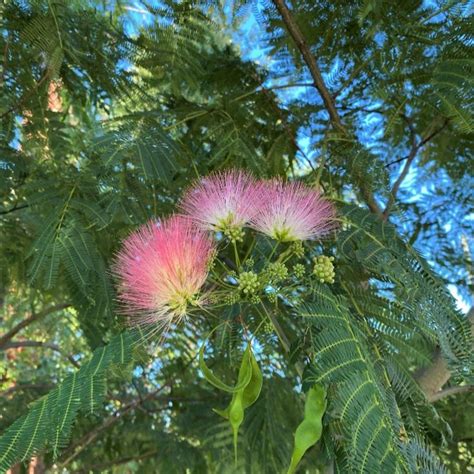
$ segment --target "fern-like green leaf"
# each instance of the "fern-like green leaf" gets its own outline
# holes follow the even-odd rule
[[[78,371],[69,375],[60,385],[38,401],[34,402],[28,413],[13,423],[3,434],[0,438],[0,471],[5,471],[17,461],[25,460],[41,450],[47,445],[52,449],[56,458],[62,448],[67,445],[74,422],[79,412],[90,413],[96,411],[104,399],[107,373],[114,365],[125,366],[132,360],[132,352],[133,344],[137,339],[137,334],[133,332],[125,332],[113,338],[109,344],[96,350],[90,360],[81,366]]]

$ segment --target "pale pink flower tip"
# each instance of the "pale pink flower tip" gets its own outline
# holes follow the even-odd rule
[[[180,319],[185,315],[189,304],[200,304],[199,292],[207,277],[210,263],[214,253],[214,246],[205,233],[195,228],[189,219],[176,216],[161,222],[150,222],[133,233],[125,240],[116,260],[113,270],[120,282],[119,289],[119,299],[123,305],[124,311],[130,318],[131,324],[157,324],[161,327]]]
[[[189,189],[182,199],[180,206],[183,211],[203,229],[217,231],[226,231],[230,229],[240,229],[252,219],[257,211],[256,204],[259,193],[259,187],[253,177],[243,171],[233,170],[224,172],[218,172],[202,179],[194,186]]]
[[[260,200],[258,206],[258,212],[252,220],[251,227],[279,241],[292,241],[313,239],[324,236],[336,228],[335,217],[335,210],[332,204],[320,196],[319,191],[297,182],[285,182],[275,179],[264,183],[261,188]]]

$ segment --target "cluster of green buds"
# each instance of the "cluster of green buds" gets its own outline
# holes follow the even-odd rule
[[[270,303],[276,303],[278,299],[278,295],[276,291],[268,291],[266,295]]]
[[[297,263],[299,264],[295,264],[293,268],[293,275],[297,278],[299,279],[304,277],[305,273],[305,267],[303,264]]]
[[[225,236],[232,242],[234,243],[238,242],[242,242],[245,234],[243,229],[239,227],[231,226],[226,226],[222,231]]]
[[[298,241],[293,242],[291,245],[291,251],[293,255],[297,258],[302,258],[304,255],[304,247],[303,242],[298,240]]]
[[[274,331],[274,327],[270,319],[268,318],[266,318],[263,324],[262,329],[265,333],[270,334],[272,334]]]
[[[213,270],[215,268],[217,256],[217,250],[214,249],[211,254],[209,259],[207,263],[207,269],[209,272]]]
[[[244,265],[245,268],[250,269],[254,267],[255,263],[254,259],[250,257],[245,260]]]
[[[335,257],[319,256],[313,259],[314,265],[313,274],[319,279],[321,283],[334,283],[335,274],[333,262]]]
[[[230,305],[232,305],[238,303],[240,300],[240,294],[236,292],[231,292],[226,295],[225,294],[224,300],[225,304]]]
[[[276,283],[280,282],[284,280],[288,277],[288,269],[284,263],[279,262],[275,262],[269,264],[265,270],[264,275],[266,280],[270,283]]]
[[[249,296],[253,295],[257,293],[260,287],[258,276],[254,271],[250,271],[240,273],[239,278],[239,284],[238,288],[244,295]]]

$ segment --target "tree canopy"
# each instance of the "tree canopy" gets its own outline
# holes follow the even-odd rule
[[[380,472],[466,472],[474,466],[473,310],[469,308],[474,281],[472,262],[473,25],[470,1],[236,1],[13,0],[0,7],[0,471],[181,473]],[[206,235],[214,249],[199,299],[187,298],[184,312],[160,331],[152,325],[133,325],[134,315],[123,316],[123,285],[115,265],[126,239],[148,222],[164,222],[176,212],[183,212],[182,198],[199,182],[206,188],[215,177],[242,172],[256,182],[255,210],[272,214],[284,189],[298,189],[310,196],[314,206],[330,204],[331,230],[301,241],[288,230],[266,233],[255,212],[242,229],[219,222]]]

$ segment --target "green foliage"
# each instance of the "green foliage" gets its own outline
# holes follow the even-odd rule
[[[472,380],[471,370],[473,366],[472,351],[473,338],[469,321],[456,310],[453,300],[421,256],[401,241],[392,225],[378,220],[363,210],[348,207],[345,214],[349,222],[349,229],[339,235],[339,247],[341,256],[354,272],[354,265],[360,265],[360,270],[365,272],[368,280],[372,279],[374,287],[391,284],[395,303],[387,308],[385,303],[379,300],[385,308],[370,307],[370,303],[377,303],[377,300],[368,302],[369,307],[365,306],[364,296],[359,293],[352,301],[357,312],[359,303],[376,321],[380,314],[381,319],[374,322],[376,329],[383,332],[384,324],[388,326],[389,345],[394,344],[393,350],[403,353],[406,349],[403,341],[414,329],[428,342],[436,339],[453,371],[460,376]],[[390,328],[390,318],[395,319],[398,327]],[[390,329],[400,331],[396,339]],[[346,278],[346,285],[350,283],[350,278]],[[411,331],[401,337],[404,331]]]
[[[115,365],[125,366],[132,361],[132,345],[136,337],[131,333],[123,333],[113,338],[108,345],[98,349],[94,352],[90,361],[83,365],[78,371],[71,374],[55,389],[39,400],[33,403],[27,414],[20,418],[5,431],[0,439],[0,470],[6,470],[16,462],[27,460],[46,446],[53,451],[55,457],[59,455],[59,450],[68,444],[73,424],[79,412],[85,413],[93,413],[104,401],[106,390],[105,381],[108,371]]]

